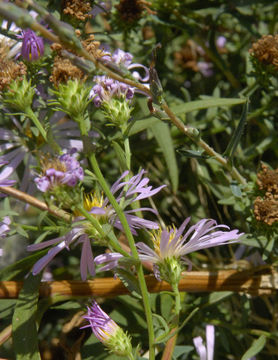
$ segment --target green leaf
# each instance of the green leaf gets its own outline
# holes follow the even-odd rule
[[[246,99],[234,98],[208,98],[210,99],[198,100],[194,101],[185,103],[181,105],[177,105],[171,109],[178,115],[179,114],[183,114],[194,111],[198,110],[205,109],[212,107],[229,106],[240,105],[238,104],[246,103]]]
[[[210,157],[203,152],[204,151],[196,150],[189,150],[184,148],[180,148],[176,150],[179,154],[180,153],[186,157],[190,158],[205,159],[209,158]]]
[[[112,144],[114,148],[116,155],[120,165],[121,169],[124,170],[127,168],[125,154],[123,150],[119,144],[117,142],[113,141],[112,140]]]
[[[37,276],[29,276],[24,282],[23,288],[20,292],[13,317],[12,323],[13,333],[13,346],[17,360],[41,360],[38,345],[36,319],[37,304],[39,295],[39,288],[41,277],[40,275]]]
[[[151,128],[156,139],[163,153],[169,172],[169,174],[174,192],[176,192],[178,187],[178,168],[175,153],[171,136],[169,126],[161,122],[152,125]]]
[[[142,120],[138,120],[133,124],[128,133],[129,136],[134,135],[151,127],[156,124],[161,123],[161,120],[158,119],[154,117],[148,117]]]
[[[0,281],[7,281],[15,279],[17,279],[21,276],[25,275],[28,270],[34,265],[36,261],[46,254],[49,249],[45,249],[43,250],[38,252],[18,261],[17,262],[6,267],[0,271]]]
[[[139,285],[138,280],[133,274],[126,270],[125,269],[117,268],[117,269],[115,272],[115,273],[119,278],[127,289],[129,290],[132,295],[138,299],[141,299],[140,289]]]
[[[234,155],[236,149],[240,141],[247,118],[248,106],[248,102],[246,101],[245,105],[244,105],[240,120],[238,125],[235,131],[232,136],[231,140],[228,145],[224,153],[224,155],[228,157],[228,158],[232,158]]]
[[[266,338],[265,335],[261,335],[259,338],[253,341],[250,347],[244,354],[241,359],[242,360],[247,360],[256,355],[263,349],[266,342]]]

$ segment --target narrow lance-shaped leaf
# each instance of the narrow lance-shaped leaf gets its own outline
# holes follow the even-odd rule
[[[169,174],[173,188],[174,191],[176,191],[178,187],[178,168],[174,149],[169,127],[168,126],[168,125],[161,122],[154,124],[151,128],[156,139],[163,153],[169,172]]]
[[[250,347],[245,353],[242,357],[241,360],[247,360],[251,358],[256,355],[263,349],[266,342],[266,338],[265,335],[261,335],[259,338],[253,341]]]
[[[224,153],[224,155],[231,159],[234,155],[236,149],[240,141],[247,118],[248,108],[248,101],[246,101],[246,102],[243,109],[239,123],[235,131],[232,136],[231,140],[228,145]]]

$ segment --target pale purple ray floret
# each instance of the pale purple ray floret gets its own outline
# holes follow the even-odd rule
[[[193,338],[193,342],[197,352],[200,358],[200,360],[213,360],[214,354],[215,331],[215,329],[213,325],[207,325],[206,328],[206,346],[204,345],[202,337],[200,336]]]
[[[76,149],[72,149],[64,154],[58,157],[59,168],[56,168],[51,166],[52,163],[50,161],[50,167],[46,169],[45,174],[34,179],[38,189],[43,192],[45,192],[59,185],[66,185],[70,187],[73,187],[77,185],[78,181],[82,181],[84,177],[84,173],[83,169],[78,161],[75,157]]]
[[[0,145],[0,160],[2,164],[6,163],[1,172],[0,173],[0,179],[8,177],[15,172],[20,163],[25,162],[24,173],[20,183],[20,190],[29,192],[34,184],[30,182],[30,178],[33,177],[33,172],[32,167],[35,163],[35,161],[31,151],[30,152],[26,144],[26,138],[24,135],[24,131],[21,125],[14,116],[11,116],[11,120],[15,126],[18,131],[18,135],[13,131],[4,128],[0,128],[0,141],[3,141]]]
[[[93,255],[91,247],[91,240],[85,232],[85,228],[79,225],[74,227],[71,231],[64,235],[60,237],[46,241],[42,243],[30,245],[27,248],[28,251],[34,251],[41,250],[50,246],[57,244],[57,245],[51,248],[46,255],[36,262],[32,270],[32,274],[36,275],[48,265],[53,258],[65,248],[69,251],[72,244],[76,241],[76,245],[80,243],[82,244],[81,256],[80,267],[80,271],[82,280],[86,280],[87,274],[87,270],[91,276],[95,276],[95,267],[93,259]]]
[[[7,234],[10,230],[10,228],[11,220],[9,216],[5,216],[0,223],[0,239],[4,239],[7,235]],[[3,254],[3,250],[4,249],[0,248],[0,256],[4,255]]]
[[[111,191],[114,196],[117,192],[116,200],[122,207],[124,209],[132,203],[136,201],[151,197],[160,191],[160,190],[167,185],[163,185],[153,189],[152,186],[147,186],[149,182],[149,178],[143,176],[146,172],[143,168],[139,173],[128,180],[120,182],[122,179],[128,175],[128,171],[125,171],[122,175],[111,187]],[[142,211],[148,211],[156,214],[156,211],[150,208],[143,207],[135,209],[124,211],[126,217],[131,231],[135,235],[137,235],[136,229],[144,228],[151,229],[157,229],[158,227],[157,223],[155,222],[138,217],[134,213]],[[101,207],[96,206],[91,209],[90,213],[97,215],[106,215],[112,225],[122,231],[123,229],[122,225],[107,197],[103,202]]]

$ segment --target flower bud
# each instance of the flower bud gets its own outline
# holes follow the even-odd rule
[[[9,107],[18,111],[25,112],[31,107],[33,100],[33,99],[35,92],[35,87],[31,85],[31,81],[28,81],[25,76],[22,80],[13,80],[9,85],[9,89],[3,93],[3,102],[9,106]]]
[[[52,90],[52,93],[56,95],[56,100],[50,100],[51,105],[57,106],[56,110],[61,110],[68,114],[74,121],[85,123],[85,116],[88,105],[92,99],[89,99],[90,88],[86,87],[85,83],[82,83],[77,80],[70,80],[65,84],[60,84],[57,91]],[[86,122],[85,127],[88,132],[90,124]]]
[[[36,35],[36,33],[30,29],[29,29],[22,31],[22,36],[21,36],[23,40],[22,43],[21,54],[24,59],[28,61],[34,61],[39,59],[44,53],[44,43],[42,38]]]
[[[84,318],[89,321],[89,325],[82,327],[90,327],[97,338],[107,347],[109,351],[117,355],[122,356],[128,358],[133,358],[132,353],[132,347],[130,337],[105,313],[95,301],[93,301],[92,306],[88,308],[88,313]]]

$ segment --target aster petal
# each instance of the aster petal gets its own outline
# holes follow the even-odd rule
[[[90,275],[93,276],[95,275],[95,268],[91,246],[91,242],[87,235],[83,234],[81,236],[79,241],[82,242],[82,248],[80,266],[81,280],[85,281],[87,277],[87,268],[88,270]]]
[[[197,352],[200,357],[200,360],[207,360],[207,354],[205,345],[203,343],[203,339],[199,336],[194,338],[193,337],[193,342]]]
[[[53,248],[50,249],[46,255],[42,257],[39,261],[36,262],[33,268],[32,273],[33,275],[37,275],[56,255],[66,247],[66,245],[64,241],[63,241]]]
[[[101,271],[108,271],[118,266],[118,260],[124,257],[119,253],[105,253],[107,254],[102,254],[98,256],[94,259],[96,265],[99,265],[105,263],[107,264],[105,265],[98,270]]]
[[[215,327],[212,325],[207,325],[206,328],[206,336],[207,354],[207,360],[213,360],[214,350],[215,332]]]

